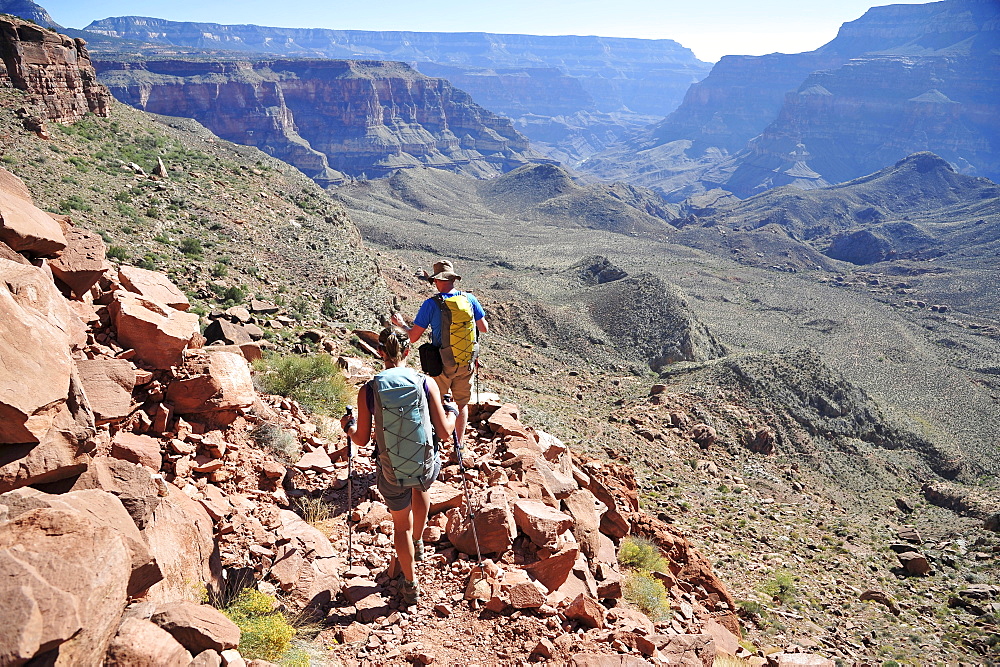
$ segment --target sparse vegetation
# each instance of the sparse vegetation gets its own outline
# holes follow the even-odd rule
[[[654,571],[666,571],[669,564],[667,559],[663,557],[656,545],[644,538],[630,536],[623,540],[618,556],[619,564],[629,569],[647,572]]]
[[[255,428],[251,433],[251,437],[258,446],[274,453],[287,462],[296,461],[301,454],[301,448],[296,438],[291,431],[286,430],[277,425],[268,422],[264,422]]]
[[[309,496],[304,496],[295,500],[295,506],[299,513],[306,522],[314,526],[328,520],[334,516],[334,507],[327,502],[321,497],[314,498]]]
[[[626,578],[623,591],[625,598],[637,606],[654,621],[665,619],[670,611],[670,607],[665,586],[648,573],[641,571],[629,572]]]
[[[779,602],[786,605],[792,602],[796,596],[797,590],[796,582],[794,578],[789,572],[781,570],[776,570],[773,574],[771,579],[765,583],[762,590],[767,595]]]
[[[256,659],[271,661],[280,661],[284,659],[296,634],[296,630],[277,608],[277,601],[273,597],[260,592],[252,588],[246,588],[226,607],[221,611],[241,629],[239,649],[242,656],[247,660]]]
[[[254,367],[257,372],[256,381],[261,391],[291,398],[310,411],[323,414],[337,414],[342,411],[349,397],[349,390],[341,372],[329,354],[318,354],[303,356],[270,354],[254,363]]]

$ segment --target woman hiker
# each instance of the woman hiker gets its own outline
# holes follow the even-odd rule
[[[342,418],[341,425],[356,446],[365,446],[374,434],[378,467],[377,488],[384,497],[393,521],[395,551],[404,578],[401,589],[404,603],[415,604],[419,595],[419,587],[415,576],[414,561],[423,559],[422,536],[429,510],[428,490],[438,476],[441,464],[437,441],[450,441],[459,411],[455,403],[442,401],[438,385],[427,377],[407,367],[406,362],[410,352],[410,340],[406,332],[395,328],[385,328],[379,335],[378,353],[386,368],[358,391],[356,420],[348,414]]]

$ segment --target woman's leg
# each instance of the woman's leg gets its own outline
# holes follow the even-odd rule
[[[414,565],[414,547],[412,542],[413,526],[413,517],[410,506],[402,510],[390,510],[393,523],[394,545],[397,557],[404,576],[409,581],[415,581]]]
[[[412,489],[412,499],[411,506],[413,513],[413,525],[412,540],[421,540],[428,517],[429,511],[429,493],[418,488]]]

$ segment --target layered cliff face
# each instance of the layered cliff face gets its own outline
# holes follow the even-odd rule
[[[663,117],[681,102],[687,87],[707,75],[711,65],[697,60],[691,51],[671,40],[651,40],[579,36],[541,36],[481,33],[428,33],[276,28],[248,25],[195,24],[140,17],[116,17],[94,22],[86,28],[88,32],[176,47],[231,50],[301,57],[395,60],[407,62],[429,76],[447,78],[485,107],[513,118],[523,132],[550,154],[574,162],[614,142],[627,132]]]
[[[49,120],[62,123],[71,122],[90,112],[106,117],[111,96],[107,89],[97,82],[96,74],[83,40],[75,40],[11,16],[0,17],[0,86],[11,87],[28,92],[42,120]]]
[[[515,130],[510,121],[479,107],[469,96],[444,80],[424,76],[404,64],[367,61],[296,60],[208,62],[161,59],[142,63],[98,62],[100,73],[118,99],[148,112],[194,118],[224,139],[256,147],[295,166],[324,186],[344,181],[346,177],[378,177],[399,168],[429,166],[484,177],[545,159],[530,150],[527,138]]]
[[[621,164],[625,161],[637,184],[686,195],[720,185],[744,197],[778,185],[816,187],[851,179],[886,166],[915,151],[930,150],[943,156],[964,172],[995,177],[999,174],[992,154],[997,142],[995,99],[1000,98],[1000,61],[996,54],[1000,39],[1000,8],[990,0],[949,0],[921,5],[896,5],[872,8],[860,19],[843,25],[837,38],[813,52],[792,55],[726,56],[705,80],[690,88],[682,105],[658,125],[582,165],[584,169],[601,176],[623,177]]]

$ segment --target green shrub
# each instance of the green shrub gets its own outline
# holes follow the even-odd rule
[[[199,239],[190,237],[182,238],[179,244],[179,248],[184,255],[193,257],[202,255],[203,251],[202,243]]]
[[[313,412],[324,414],[340,414],[349,399],[349,390],[342,374],[331,356],[327,354],[320,354],[304,356],[270,354],[254,363],[254,367],[257,371],[256,380],[259,389],[265,393],[281,395],[295,400]]]
[[[765,584],[762,589],[764,593],[774,599],[779,601],[783,604],[788,604],[793,600],[797,591],[794,578],[790,573],[780,570],[776,570],[773,575],[772,579]]]
[[[228,269],[226,265],[220,262],[212,268],[211,273],[213,277],[220,278],[228,276]]]
[[[238,649],[243,657],[248,660],[257,659],[271,661],[281,660],[289,649],[291,640],[296,635],[296,631],[281,612],[276,610],[276,601],[273,597],[248,587],[228,606],[221,611],[241,629],[241,636]]]
[[[636,537],[626,537],[623,541],[618,556],[619,563],[627,568],[644,572],[656,571],[666,571],[669,564],[666,558],[662,556],[657,546],[647,539]]]
[[[651,620],[656,621],[666,618],[670,611],[670,607],[665,586],[646,572],[640,571],[630,572],[626,579],[623,592],[625,598],[640,608]]]
[[[106,255],[108,258],[115,259],[119,261],[125,261],[129,256],[126,248],[116,245],[112,245],[107,248]]]
[[[143,257],[135,262],[135,265],[141,268],[149,270],[156,270],[159,257],[152,253],[146,253]]]
[[[301,455],[301,448],[293,433],[275,424],[263,422],[251,432],[251,437],[258,447],[269,451],[288,462],[295,462]]]

